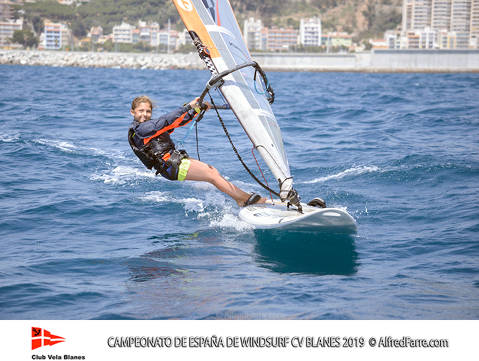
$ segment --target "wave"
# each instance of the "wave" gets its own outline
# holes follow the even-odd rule
[[[240,220],[235,213],[234,205],[230,202],[226,202],[225,196],[218,191],[214,190],[212,192],[202,193],[206,196],[205,199],[201,199],[193,197],[179,198],[175,198],[170,192],[155,191],[149,192],[139,199],[148,202],[154,202],[162,204],[179,204],[184,208],[185,214],[196,213],[197,220],[206,219],[210,228],[231,229],[240,232],[242,232],[254,229],[254,227]],[[193,183],[194,187],[203,184],[199,183]]]
[[[6,143],[12,143],[17,141],[21,138],[20,137],[19,135],[6,135],[2,137],[0,137],[0,141]]]
[[[90,180],[95,181],[102,181],[106,184],[110,184],[121,185],[128,183],[139,178],[156,178],[154,173],[145,169],[146,170],[140,170],[136,168],[125,166],[117,166],[107,173],[99,174],[94,174],[90,176]]]
[[[105,157],[111,159],[128,159],[121,151],[115,151],[110,149],[107,150],[86,146],[77,145],[65,140],[57,140],[42,138],[38,139],[34,139],[33,142],[42,145],[53,148],[58,149],[65,152],[89,156],[98,156]],[[20,140],[20,136],[13,136],[13,137],[1,139],[6,142],[12,142]]]
[[[311,184],[325,182],[331,180],[341,179],[348,176],[355,176],[367,173],[370,173],[379,171],[379,167],[375,166],[362,166],[358,167],[354,167],[332,175],[321,177],[309,181],[301,182],[304,184]]]
[[[76,147],[76,146],[68,142],[59,140],[52,140],[41,138],[39,139],[34,139],[33,142],[51,147],[67,152],[72,153],[79,148]]]
[[[166,192],[157,191],[153,191],[145,194],[144,196],[140,197],[141,200],[149,202],[164,203],[173,203],[180,204],[184,207],[186,212],[194,211],[200,213],[204,211],[206,207],[204,201],[200,199],[191,197],[183,198],[177,198],[173,197],[170,193]]]

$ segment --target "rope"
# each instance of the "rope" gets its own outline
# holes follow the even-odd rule
[[[268,187],[269,187],[269,185],[264,175],[257,159],[255,156],[254,151],[255,147],[253,146],[251,150],[253,157],[254,158],[258,168],[263,178],[263,179]],[[269,192],[270,194],[271,201],[273,202],[273,198],[271,192]]]
[[[208,90],[208,94],[210,98],[211,103],[216,112],[216,113],[225,133],[231,145],[233,150],[241,163],[245,169],[256,182],[271,193],[279,197],[281,197],[279,193],[273,190],[268,186],[261,182],[251,171],[245,163],[239,153],[234,144],[224,123],[214,103],[213,99],[211,95]]]
[[[196,120],[195,125],[196,141],[196,148],[197,152],[198,160],[202,160],[200,158],[199,149],[199,145],[198,128],[198,123]]]

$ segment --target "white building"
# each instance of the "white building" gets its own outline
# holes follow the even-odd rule
[[[58,50],[70,45],[72,39],[72,35],[70,30],[66,24],[60,23],[53,23],[48,21],[44,23],[44,40],[43,45],[44,49],[51,50]]]
[[[175,30],[169,30],[169,32],[166,28],[165,30],[160,30],[158,34],[158,41],[159,45],[165,47],[168,51],[176,49],[179,36],[177,31]]]
[[[245,20],[244,24],[244,28],[243,35],[245,41],[248,49],[252,50],[254,49],[258,50],[263,49],[262,33],[263,25],[260,19],[257,20],[252,17],[248,18],[250,19]]]
[[[13,16],[14,12],[13,10],[13,6],[17,4],[9,0],[0,0],[0,21],[6,21],[13,20]]]
[[[419,45],[429,49],[430,39],[429,41],[430,32],[435,32],[433,43],[435,48],[466,48],[477,47],[477,40],[479,36],[479,0],[403,0],[403,18],[402,27],[403,35],[410,37],[413,31],[421,38]],[[431,30],[426,31],[427,27]]]
[[[422,49],[431,49],[438,48],[437,41],[437,33],[436,31],[429,28],[430,27],[425,27],[424,29],[418,32],[419,34],[419,48]]]
[[[300,44],[304,46],[321,46],[321,40],[322,34],[321,21],[319,17],[313,17],[315,18],[303,19],[300,20]]]
[[[393,30],[389,30],[385,32],[384,38],[386,42],[388,50],[389,49],[400,49],[401,47],[401,35],[399,31]]]
[[[113,43],[133,43],[133,32],[134,28],[132,25],[123,22],[121,25],[117,25],[113,27]]]
[[[8,21],[0,21],[0,47],[5,46],[10,44],[10,40],[13,36],[14,32],[18,30],[22,30],[23,26],[23,19],[18,19],[15,21],[12,20]]]
[[[192,40],[190,35],[187,29],[184,29],[182,32],[178,33],[177,47],[188,44],[192,44]]]

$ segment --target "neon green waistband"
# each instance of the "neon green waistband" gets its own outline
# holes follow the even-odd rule
[[[182,160],[179,166],[178,175],[178,181],[184,181],[186,177],[191,163],[189,159],[186,158]]]

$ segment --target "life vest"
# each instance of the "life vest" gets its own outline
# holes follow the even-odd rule
[[[130,127],[128,134],[128,139],[130,146],[135,154],[142,162],[146,168],[150,169],[154,168],[158,170],[163,169],[164,165],[160,163],[157,157],[152,154],[150,147],[147,145],[141,149],[138,148],[134,142],[133,138],[135,134],[134,130]]]
[[[159,130],[150,137],[142,139],[144,145],[141,149],[137,147],[133,139],[135,132],[133,128],[130,128],[128,134],[128,139],[130,146],[135,154],[142,162],[146,168],[150,169],[154,168],[157,170],[157,174],[162,172],[167,166],[167,162],[175,149],[175,147],[169,136],[176,128],[184,126],[193,120],[198,114],[197,112],[193,117],[193,118],[186,121],[183,120],[188,113],[188,111],[180,116],[171,124]]]

